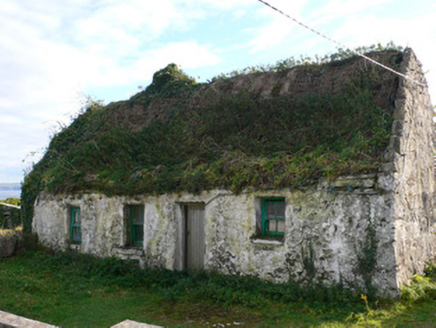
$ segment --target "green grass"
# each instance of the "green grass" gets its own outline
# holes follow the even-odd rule
[[[6,259],[0,259],[0,310],[65,327],[107,327],[128,319],[170,327],[211,327],[219,322],[228,326],[261,327],[436,327],[436,296],[433,292],[436,285],[428,278],[416,278],[408,288],[414,290],[419,297],[410,297],[401,301],[369,300],[368,305],[358,292],[353,293],[338,287],[328,288],[321,286],[314,286],[303,289],[294,284],[271,285],[250,277],[233,277],[201,272],[174,272],[163,270],[139,270],[133,262],[125,262],[115,259],[102,259],[71,253],[52,254],[38,251]]]

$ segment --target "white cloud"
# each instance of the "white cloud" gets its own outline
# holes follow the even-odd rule
[[[212,7],[221,10],[228,8],[244,9],[244,4],[229,1],[204,3],[200,1],[162,0],[157,2],[108,0],[97,1],[73,0],[58,2],[43,0],[21,1],[3,0],[0,5],[0,69],[2,76],[0,83],[0,110],[3,116],[0,122],[0,137],[3,141],[0,145],[0,176],[3,181],[2,172],[15,170],[15,176],[21,176],[23,159],[32,151],[40,149],[47,145],[49,136],[57,122],[69,122],[69,114],[78,111],[77,93],[95,87],[122,85],[128,83],[143,83],[145,77],[151,77],[155,71],[173,61],[188,69],[216,64],[221,60],[214,52],[213,47],[199,43],[194,39],[169,42],[160,40],[166,33],[186,31],[198,20],[204,19],[205,10]]]
[[[210,51],[208,45],[201,45],[194,41],[173,42],[165,45],[156,44],[153,49],[148,48],[147,41],[158,38],[168,28],[182,28],[190,24],[189,20],[199,16],[192,8],[185,11],[177,10],[182,1],[174,2],[168,0],[156,2],[151,5],[142,1],[100,1],[94,15],[79,16],[73,24],[66,8],[57,6],[50,7],[46,1],[27,2],[21,7],[11,1],[4,3],[5,9],[1,15],[0,24],[2,31],[0,38],[0,67],[8,78],[0,80],[0,103],[11,108],[47,99],[54,101],[64,99],[72,100],[79,86],[122,84],[133,79],[143,79],[142,72],[134,71],[139,67],[144,67],[144,61],[148,62],[148,67],[159,65],[164,61],[180,62],[184,67],[196,67],[217,63],[220,59]],[[64,29],[63,34],[72,36],[70,40],[61,40],[56,33],[50,32],[57,27]],[[81,1],[81,7],[71,12],[83,12],[85,7],[90,10],[90,2]],[[40,14],[37,10],[45,10],[49,8],[48,12],[52,15],[61,18],[57,19]],[[63,26],[60,20],[68,22]],[[11,99],[20,99],[19,103]]]
[[[253,54],[261,50],[268,49],[269,47],[278,45],[284,41],[295,29],[295,23],[276,11],[264,5],[259,11],[264,15],[271,18],[271,22],[267,25],[261,27],[255,32],[256,36],[248,43],[251,48],[250,53]],[[297,19],[301,17],[301,12],[307,0],[286,1],[288,0],[276,0],[268,2],[273,6],[292,17]]]
[[[225,70],[244,61],[274,58],[278,49],[293,49],[296,55],[310,53],[312,49],[321,54],[322,44],[329,44],[256,0],[162,0],[153,2],[140,0],[66,0],[60,1],[38,0],[1,0],[0,5],[0,69],[2,76],[0,83],[0,139],[0,181],[6,172],[16,171],[21,176],[21,160],[30,152],[47,146],[50,130],[60,122],[69,122],[69,113],[75,113],[80,105],[76,94],[90,90],[109,88],[115,89],[123,85],[143,85],[155,71],[174,61],[188,71],[220,65]],[[416,0],[406,19],[392,14],[399,2],[391,0],[370,0],[358,2],[350,0],[333,0],[315,3],[305,0],[269,0],[271,4],[307,24],[328,32],[340,41],[355,46],[393,40],[398,43],[412,45],[426,69],[432,68],[436,27],[432,16],[436,10],[436,4],[431,0]],[[233,22],[239,23],[224,47],[208,35],[220,35],[220,29]],[[430,71],[427,77],[435,96],[436,72]],[[419,4],[423,10],[413,11]],[[222,58],[230,58],[225,64]],[[96,98],[105,98],[98,93]],[[332,44],[327,49],[335,49]]]
[[[137,46],[142,42],[147,42],[159,38],[168,28],[173,27],[180,29],[185,27],[188,23],[190,19],[194,18],[196,14],[191,11],[181,13],[171,1],[163,0],[156,2],[148,2],[133,0],[131,1],[120,1],[104,2],[93,15],[80,20],[76,25],[77,37],[77,41],[87,47],[91,46],[95,43],[105,45],[108,49],[116,52],[120,50],[116,45],[122,45],[126,50],[130,50]]]
[[[229,11],[230,10],[236,10],[240,8],[252,7],[258,4],[252,0],[218,0],[220,1],[214,0],[178,0],[174,3],[184,3],[185,5],[189,5],[195,8],[199,8],[200,7],[204,8],[205,5],[210,8]]]
[[[368,0],[364,1],[342,0],[331,0],[325,5],[315,9],[309,18],[314,26],[325,23],[330,23],[334,20],[338,19],[343,20],[350,16],[354,14],[363,12],[370,13],[380,12],[386,4],[392,3],[395,0]]]
[[[143,58],[134,63],[135,69],[129,70],[133,75],[136,71],[141,73],[134,78],[139,79],[143,78],[143,72],[148,72],[150,75],[158,69],[170,63],[176,63],[184,69],[194,68],[211,65],[214,65],[220,62],[221,60],[218,56],[214,54],[214,51],[205,46],[201,46],[194,42],[173,42],[159,49],[151,50],[145,54]]]
[[[423,64],[424,72],[433,66],[433,55],[436,51],[436,44],[432,41],[436,39],[436,20],[434,16],[436,9],[436,3],[425,0],[416,0],[412,8],[405,2],[389,0],[371,0],[357,2],[353,0],[331,0],[324,4],[320,3],[314,4],[306,1],[292,2],[275,0],[269,2],[294,18],[348,47],[368,46],[372,44],[380,43],[384,45],[391,41],[398,45],[412,47]],[[337,45],[307,30],[265,6],[263,14],[272,16],[270,23],[259,28],[256,35],[249,43],[251,55],[261,51],[270,51],[279,47],[289,47],[290,43],[298,46],[297,54],[316,53],[320,55],[325,51],[336,52]],[[436,99],[436,72],[430,70],[426,75],[432,99]]]
[[[434,12],[436,12],[436,3],[427,10],[411,14],[406,18],[384,16],[383,17],[370,13],[350,15],[340,27],[335,30],[333,37],[351,47],[355,47],[363,45],[368,45],[376,43],[386,44],[391,41],[398,45],[405,47],[411,47],[416,53],[418,58],[423,64],[423,71],[427,71],[430,67],[434,67],[433,60],[433,54],[436,53],[436,44],[428,40],[436,40],[436,21],[434,18]],[[436,69],[429,71],[426,75],[430,93],[434,102],[436,98]]]
[[[184,42],[171,42],[160,48],[150,50],[143,52],[141,56],[122,64],[113,61],[105,65],[100,65],[96,73],[88,76],[87,79],[82,79],[81,84],[85,90],[89,86],[100,86],[98,87],[133,84],[143,84],[145,80],[151,79],[153,73],[171,63],[175,63],[179,65],[184,69],[190,69],[214,65],[221,61],[212,48],[206,45],[201,45],[195,42],[186,41]]]

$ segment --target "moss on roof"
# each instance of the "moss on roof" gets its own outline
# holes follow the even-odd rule
[[[111,195],[158,194],[183,191],[195,192],[216,188],[226,188],[237,192],[248,189],[284,188],[313,184],[320,178],[332,179],[341,175],[368,173],[377,171],[389,141],[395,99],[398,86],[398,77],[358,57],[321,64],[313,64],[216,79],[209,83],[198,84],[172,64],[157,72],[148,88],[129,99],[104,106],[93,104],[68,127],[53,138],[44,157],[26,178],[23,186],[24,220],[29,222],[33,214],[33,203],[38,193],[44,190],[51,193],[72,193],[88,191],[98,191]],[[403,52],[390,50],[367,54],[394,68],[398,68],[403,59]]]

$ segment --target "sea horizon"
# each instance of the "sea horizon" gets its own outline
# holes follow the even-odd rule
[[[21,198],[21,183],[0,183],[0,200],[4,200],[8,198]]]

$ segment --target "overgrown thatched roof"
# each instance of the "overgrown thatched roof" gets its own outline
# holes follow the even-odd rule
[[[39,191],[58,192],[98,191],[110,194],[128,194],[161,193],[184,191],[194,192],[215,188],[226,188],[236,191],[253,188],[280,188],[307,185],[322,177],[331,178],[341,175],[373,172],[377,170],[389,140],[394,102],[398,86],[398,77],[358,57],[321,64],[313,64],[216,79],[211,83],[198,84],[183,73],[173,64],[155,73],[152,84],[145,90],[129,99],[104,106],[93,104],[68,127],[54,137],[44,157],[26,178],[23,190],[23,198],[34,199]],[[391,67],[398,68],[403,58],[403,52],[390,50],[368,54]]]

